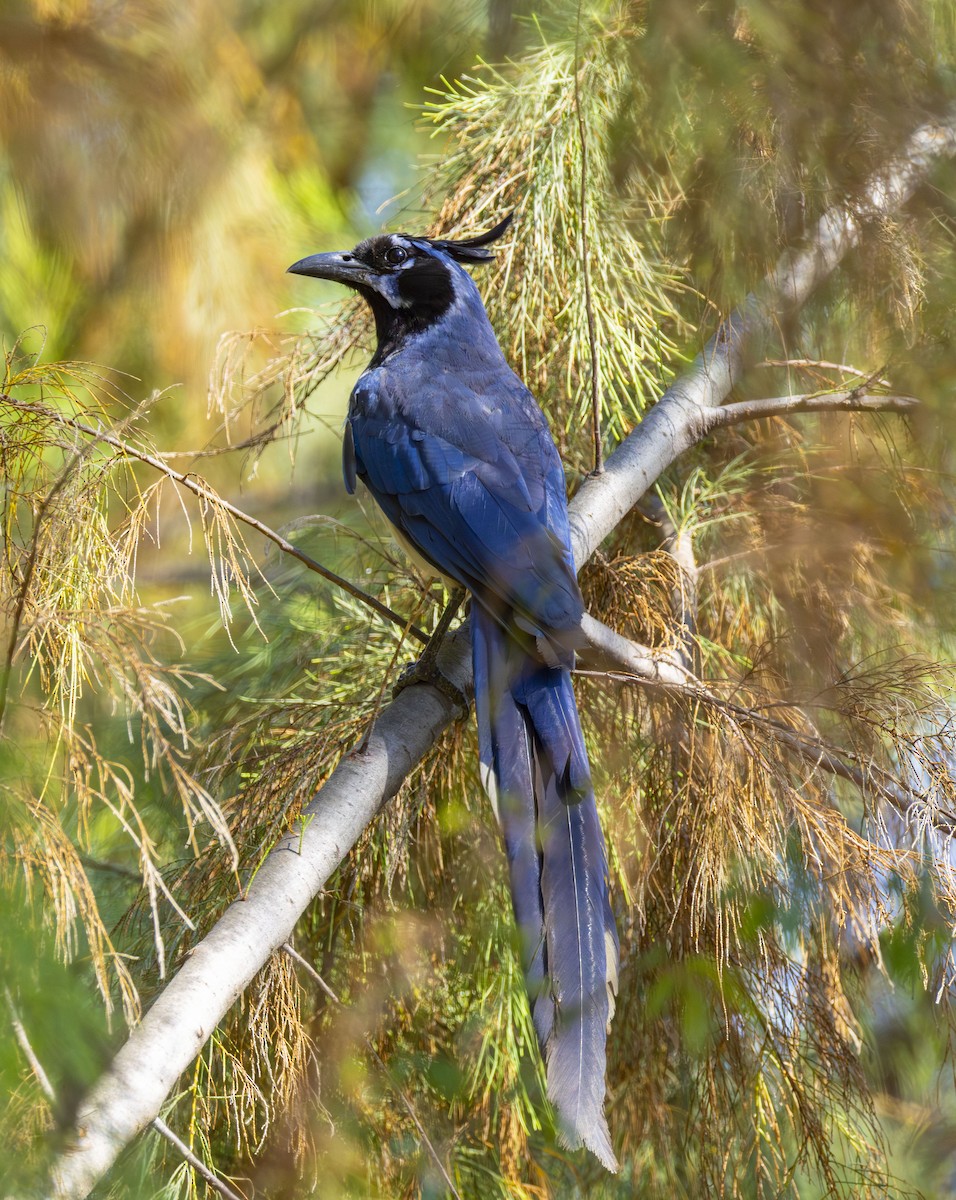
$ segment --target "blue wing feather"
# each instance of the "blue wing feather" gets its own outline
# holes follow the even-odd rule
[[[479,458],[471,449],[432,432],[409,426],[405,419],[355,414],[350,419],[358,472],[392,522],[442,573],[455,578],[493,610],[514,608],[543,632],[576,630],[583,610],[570,556],[566,521],[557,528],[541,519],[556,507],[564,513],[564,499],[556,506],[550,485],[541,487],[538,509],[513,457],[500,449],[494,463]]]

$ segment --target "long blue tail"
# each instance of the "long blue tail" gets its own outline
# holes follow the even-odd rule
[[[502,829],[510,871],[511,889],[534,1025],[546,1065],[548,1095],[557,1112],[564,1137],[572,1148],[583,1143],[611,1171],[618,1170],[604,1113],[607,1026],[613,1013],[613,996],[617,986],[618,942],[608,897],[606,851],[596,809],[585,746],[568,669],[549,667],[527,654],[479,604],[472,605],[472,619],[476,710],[483,779]]]

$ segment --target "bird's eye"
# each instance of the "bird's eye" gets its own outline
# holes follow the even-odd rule
[[[398,266],[407,260],[408,256],[408,252],[403,248],[399,246],[392,246],[385,251],[384,258],[386,263],[391,266]]]

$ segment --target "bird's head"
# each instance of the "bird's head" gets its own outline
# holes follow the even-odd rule
[[[380,340],[386,335],[393,338],[399,329],[404,333],[419,331],[434,323],[451,307],[456,297],[456,277],[467,277],[459,264],[475,265],[491,260],[495,256],[486,248],[503,235],[511,223],[514,214],[510,214],[489,232],[459,240],[428,238],[402,233],[381,235],[363,241],[351,251],[319,253],[302,259],[287,269],[291,273],[339,282],[356,290],[367,300],[375,316]]]

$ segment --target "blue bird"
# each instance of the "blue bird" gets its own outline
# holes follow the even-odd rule
[[[510,216],[484,235],[453,241],[397,233],[370,238],[351,251],[316,254],[291,265],[289,272],[340,282],[363,295],[374,315],[378,349],[352,392],[344,436],[344,478],[350,494],[360,478],[383,510],[403,545],[430,569],[470,591],[475,698],[482,777],[501,826],[534,1026],[546,1066],[547,1088],[567,1144],[588,1147],[610,1171],[618,1170],[604,1116],[606,1039],[617,987],[618,941],[608,896],[607,861],[571,679],[583,608],[570,546],[565,477],[546,419],[531,394],[506,363],[475,284],[462,265],[490,261],[489,245],[507,230]]]

